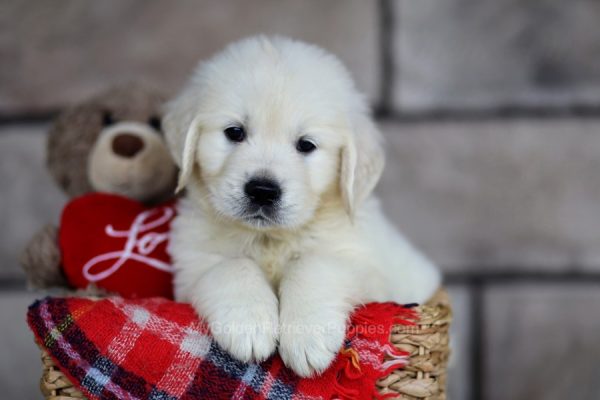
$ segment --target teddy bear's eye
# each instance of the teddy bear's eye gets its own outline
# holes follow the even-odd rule
[[[104,111],[102,118],[102,122],[104,126],[109,126],[115,123],[115,121],[114,117],[110,111]]]
[[[157,131],[161,131],[162,129],[161,118],[157,116],[153,116],[149,118],[148,123],[151,127]]]

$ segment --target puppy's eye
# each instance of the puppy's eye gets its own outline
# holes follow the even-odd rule
[[[105,126],[109,126],[115,123],[116,122],[114,117],[110,111],[104,111],[102,117],[102,124]]]
[[[296,148],[298,152],[307,154],[312,152],[317,149],[317,148],[316,144],[312,141],[306,138],[301,138],[297,141],[296,146]]]
[[[224,133],[229,140],[233,142],[240,142],[244,141],[246,137],[246,133],[244,129],[241,127],[237,127],[233,127],[225,128]]]
[[[149,118],[148,123],[151,127],[157,131],[162,131],[161,118],[157,116],[153,116]]]

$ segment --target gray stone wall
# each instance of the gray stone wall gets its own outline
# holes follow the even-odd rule
[[[455,307],[454,356],[450,379],[450,399],[598,399],[600,391],[595,372],[600,368],[598,311],[600,302],[600,192],[600,6],[593,0],[493,0],[328,0],[235,0],[229,1],[105,0],[101,2],[60,0],[41,2],[6,0],[0,4],[0,210],[0,330],[0,386],[6,398],[39,398],[37,383],[40,370],[37,351],[24,324],[25,307],[40,293],[27,292],[17,262],[17,254],[31,234],[44,223],[57,221],[64,199],[44,168],[44,146],[48,124],[57,111],[112,83],[135,78],[149,81],[172,93],[178,88],[198,60],[208,56],[233,39],[260,33],[284,34],[320,44],[341,56],[374,106],[387,139],[388,165],[378,190],[390,218],[444,269]]]

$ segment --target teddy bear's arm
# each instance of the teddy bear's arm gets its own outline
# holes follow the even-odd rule
[[[34,288],[67,287],[68,283],[62,271],[61,264],[61,255],[58,243],[58,228],[52,225],[46,225],[33,236],[22,253],[20,259],[20,263],[25,272],[29,284]]]

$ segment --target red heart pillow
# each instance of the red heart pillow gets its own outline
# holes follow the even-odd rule
[[[136,201],[118,195],[93,193],[75,199],[68,203],[62,213],[59,237],[63,269],[68,280],[74,287],[85,288],[91,283],[99,287],[128,298],[161,296],[168,298],[173,298],[171,261],[166,249],[169,238],[170,224],[175,214],[175,202],[171,201],[154,207],[147,207]]]

